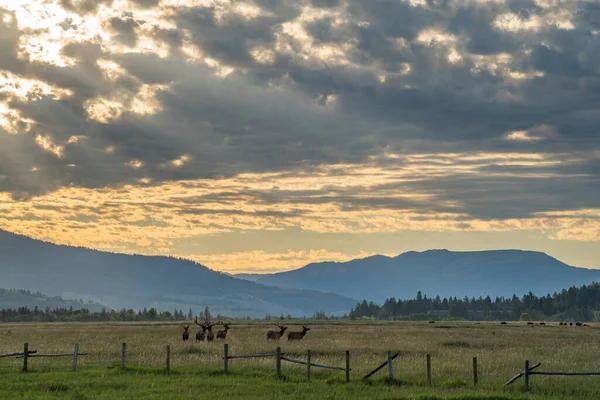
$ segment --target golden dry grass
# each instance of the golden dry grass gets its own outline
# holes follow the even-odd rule
[[[561,371],[600,371],[600,352],[597,347],[600,326],[568,327],[553,325],[531,327],[521,323],[512,323],[503,327],[499,323],[441,322],[434,324],[412,322],[323,322],[307,321],[311,329],[301,342],[289,342],[284,338],[278,342],[266,340],[266,331],[276,328],[272,322],[234,322],[227,338],[231,355],[273,352],[278,344],[289,357],[305,359],[307,349],[311,350],[313,362],[339,366],[344,366],[345,350],[351,350],[352,381],[358,381],[372,369],[384,361],[388,350],[401,353],[394,363],[394,377],[413,390],[426,390],[426,354],[431,354],[433,385],[440,390],[460,387],[464,390],[472,390],[472,357],[478,357],[480,389],[516,394],[523,381],[505,389],[503,383],[523,367],[525,359],[542,363],[540,370]],[[89,354],[79,358],[78,371],[117,371],[120,360],[121,342],[128,343],[127,364],[135,368],[159,369],[165,366],[165,345],[171,344],[171,367],[173,371],[214,372],[222,368],[223,341],[195,343],[192,327],[189,343],[181,340],[182,329],[176,324],[110,323],[51,323],[47,324],[1,324],[0,329],[0,353],[10,353],[22,350],[24,341],[42,353],[60,353],[72,351],[74,343],[79,343],[81,351]],[[600,392],[600,377],[546,377],[536,376],[531,379],[535,393],[568,398],[597,396]],[[230,371],[235,374],[272,379],[275,365],[274,359],[230,360]],[[71,359],[66,357],[59,359],[34,358],[30,360],[31,369],[38,372],[70,371]],[[304,379],[305,367],[283,362],[284,375],[297,382]],[[314,370],[314,379],[343,383],[343,371]],[[10,376],[19,370],[23,361],[10,358],[0,359],[0,372]],[[284,323],[292,330],[300,330],[301,321]],[[385,368],[372,378],[379,384],[386,373]]]

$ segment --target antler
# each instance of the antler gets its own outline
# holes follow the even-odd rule
[[[198,318],[196,315],[194,323],[200,326],[202,326],[202,324],[198,323]]]
[[[181,327],[187,330],[189,328],[189,324],[186,326],[182,324],[180,324]]]

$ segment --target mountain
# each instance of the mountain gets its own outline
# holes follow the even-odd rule
[[[268,313],[275,315],[286,314],[297,316],[312,315],[316,311],[338,314],[346,312],[355,304],[356,300],[338,295],[308,290],[271,287],[239,279],[220,273],[188,260],[166,257],[117,254],[81,248],[51,244],[0,230],[0,286],[37,291],[50,295],[94,301],[112,308],[131,308],[136,309],[153,307],[159,310],[171,311],[176,309],[200,311],[208,304],[213,314],[220,313],[230,316],[246,316],[263,317]]]
[[[241,273],[232,275],[236,278],[245,280],[255,282],[262,278],[272,274],[268,274],[248,273]]]
[[[87,309],[92,312],[100,312],[106,306],[92,302],[86,302],[79,300],[74,300],[64,299],[58,296],[48,296],[38,292],[34,293],[26,290],[14,290],[0,289],[0,309],[16,309],[22,307],[27,307],[31,309],[37,307],[41,310],[48,308],[52,309],[59,308],[63,308],[67,309],[72,308],[75,310],[82,309]]]
[[[454,252],[446,250],[431,250],[422,252],[407,252],[393,258],[382,256],[374,256],[341,263],[333,262],[313,263],[296,270],[252,277],[258,283],[289,288],[307,288],[335,293],[344,296],[381,302],[390,297],[406,299],[414,298],[418,290],[429,296],[456,297],[503,296],[532,292],[537,295],[545,295],[572,286],[578,286],[600,280],[600,271],[573,267],[563,263],[543,253],[530,251],[510,250],[466,252]]]

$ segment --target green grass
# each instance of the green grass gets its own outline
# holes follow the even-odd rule
[[[351,384],[344,383],[344,372],[312,368],[310,384],[305,383],[306,366],[283,362],[283,379],[276,379],[274,358],[229,361],[229,373],[223,373],[223,342],[204,343],[182,342],[178,324],[92,323],[0,324],[0,353],[10,353],[22,350],[25,341],[40,353],[61,353],[71,351],[75,342],[89,355],[79,357],[78,372],[71,372],[71,358],[30,358],[30,373],[21,373],[22,360],[11,358],[0,359],[0,398],[61,399],[195,398],[269,398],[342,399],[349,398],[394,399],[547,399],[600,398],[600,379],[596,377],[560,377],[532,376],[530,391],[524,391],[521,380],[506,388],[503,383],[524,367],[524,359],[543,363],[539,370],[562,371],[591,371],[600,369],[596,347],[600,326],[580,327],[528,326],[524,324],[501,326],[497,323],[446,322],[444,329],[418,322],[374,322],[316,323],[309,321],[311,330],[301,342],[267,341],[264,334],[273,327],[266,323],[234,323],[227,339],[230,354],[273,353],[277,344],[291,358],[304,359],[309,348],[313,362],[338,366],[345,365],[345,349],[351,350]],[[389,382],[386,367],[365,382],[361,378],[385,360],[387,350],[401,354],[394,362],[394,380]],[[426,354],[431,354],[433,388],[426,385]],[[475,389],[472,382],[472,359],[478,356],[479,384]],[[165,344],[171,344],[171,375],[165,375]],[[120,372],[121,342],[127,342],[127,369]],[[300,322],[285,322],[293,330],[299,330]]]

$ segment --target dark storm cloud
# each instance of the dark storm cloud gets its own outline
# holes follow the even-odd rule
[[[577,153],[582,161],[545,170],[549,178],[516,177],[519,172],[530,173],[530,166],[482,166],[478,176],[430,177],[405,185],[403,190],[434,194],[432,201],[417,203],[384,194],[374,199],[360,199],[357,193],[316,194],[308,196],[273,194],[271,198],[256,194],[254,201],[336,203],[349,210],[362,207],[449,211],[444,202],[460,202],[458,211],[484,218],[526,216],[538,211],[591,207],[599,195],[597,155],[600,147],[597,131],[600,102],[600,38],[592,31],[597,28],[595,3],[581,3],[573,19],[574,29],[562,29],[549,21],[535,30],[504,30],[494,21],[508,11],[523,19],[535,17],[544,20],[549,11],[529,0],[456,6],[452,1],[431,0],[421,7],[397,0],[348,1],[326,0],[295,1],[253,0],[264,13],[252,19],[214,7],[192,6],[168,9],[171,27],[145,24],[143,32],[134,20],[119,10],[104,21],[119,42],[133,48],[144,34],[153,38],[169,53],[165,58],[148,51],[113,54],[102,41],[67,44],[61,51],[76,62],[67,66],[50,65],[18,55],[20,35],[15,19],[0,18],[0,68],[71,91],[73,96],[61,100],[42,95],[32,100],[11,99],[9,103],[22,117],[35,121],[29,134],[12,136],[0,132],[0,142],[11,152],[31,155],[0,159],[0,189],[22,199],[64,186],[101,187],[135,182],[143,177],[158,182],[183,179],[231,177],[243,172],[310,171],[311,166],[338,163],[364,163],[383,153],[500,152],[552,154]],[[170,85],[156,91],[157,111],[147,115],[126,111],[104,123],[89,120],[86,107],[96,97],[135,101],[143,85]],[[213,69],[185,60],[184,44],[234,71],[226,77],[217,77]],[[85,15],[113,2],[60,0],[65,8]],[[48,136],[63,150],[60,158],[42,149],[35,142],[36,135]],[[111,80],[97,63],[108,60],[118,63],[127,73]],[[320,46],[343,47],[344,64],[318,54]],[[287,22],[302,24],[313,43],[307,43],[289,33]],[[525,131],[536,139],[507,141],[511,131]],[[325,14],[296,21],[308,5]],[[136,0],[135,4],[149,8],[160,6],[158,1]],[[421,39],[427,30],[453,36]],[[268,52],[268,62],[257,60],[256,51]],[[184,164],[171,164],[183,155],[190,156]],[[526,79],[512,78],[508,72],[529,75]],[[461,58],[453,63],[449,56],[454,50]],[[70,141],[71,136],[85,136],[82,140]],[[35,159],[38,171],[30,171]],[[498,171],[512,174],[499,178]]]
[[[109,20],[109,23],[112,30],[118,33],[115,38],[116,40],[125,45],[131,47],[135,47],[137,43],[137,34],[136,30],[139,26],[139,23],[131,17],[125,16],[120,17],[114,17]]]

